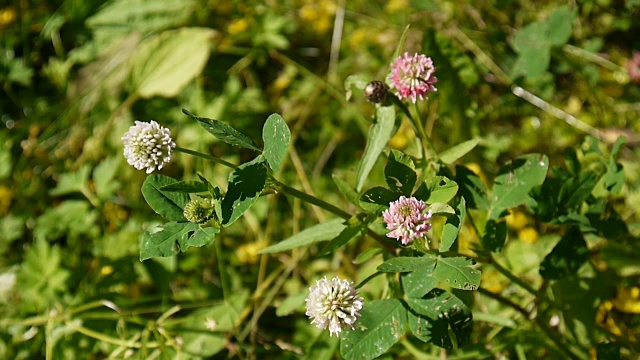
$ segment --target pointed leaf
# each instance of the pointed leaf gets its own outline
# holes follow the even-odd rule
[[[162,187],[161,190],[168,192],[198,193],[207,192],[208,190],[208,184],[198,181],[178,181],[178,182],[168,185]]]
[[[505,244],[506,238],[507,233],[506,222],[502,221],[497,221],[492,219],[487,222],[485,226],[485,230],[484,234],[481,239],[484,249],[494,252],[500,252]]]
[[[454,146],[440,153],[439,157],[442,162],[446,164],[451,164],[465,155],[476,147],[480,140],[479,138],[475,138]]]
[[[384,170],[386,182],[391,190],[395,192],[400,193],[408,197],[410,196],[417,181],[417,175],[412,166],[413,163],[410,158],[398,151],[392,150],[389,155],[389,158]]]
[[[178,245],[180,241],[184,241],[189,237],[189,233],[199,229],[199,225],[188,222],[170,222],[163,225],[160,231],[152,234],[146,232],[144,235],[140,250],[140,260],[142,261],[154,257],[166,257],[175,255],[178,251]]]
[[[358,214],[351,218],[347,223],[347,227],[343,229],[341,233],[328,244],[324,249],[320,251],[319,256],[323,256],[331,253],[351,240],[360,238],[366,234],[368,226],[368,223],[372,221],[375,217],[363,217],[364,214]]]
[[[183,108],[182,112],[186,115],[194,119],[207,131],[220,140],[231,145],[237,146],[250,149],[257,151],[261,151],[248,136],[238,131],[232,127],[221,121],[196,116]]]
[[[446,349],[450,349],[463,346],[469,342],[471,338],[472,326],[472,314],[468,307],[458,298],[452,293],[439,289],[434,289],[423,299],[408,298],[407,303],[411,309],[408,313],[408,320],[409,326],[413,334],[421,340]]]
[[[162,187],[178,183],[178,181],[170,177],[157,174],[147,176],[142,186],[142,194],[148,204],[154,211],[168,220],[173,221],[185,221],[183,210],[189,200],[188,193],[165,191]]]
[[[501,216],[504,210],[524,204],[530,199],[529,193],[533,188],[542,184],[545,180],[549,164],[549,161],[546,155],[536,154],[530,154],[515,159],[507,165],[503,166],[495,180],[489,214],[489,219],[496,219]]]
[[[466,200],[467,208],[474,209],[487,210],[489,207],[489,202],[486,187],[480,178],[468,168],[464,166],[456,165],[456,175],[455,180],[460,186],[459,192]]]
[[[392,106],[381,106],[376,109],[375,121],[371,127],[367,139],[367,144],[364,151],[363,157],[359,164],[356,180],[356,191],[361,191],[369,174],[383,150],[387,145],[392,136],[395,120],[395,108]]]
[[[465,198],[461,198],[461,200],[457,207],[454,215],[447,216],[447,221],[444,226],[441,238],[440,246],[439,251],[444,252],[448,251],[454,243],[458,236],[463,226],[466,215],[466,205]]]
[[[589,259],[589,251],[585,240],[580,231],[576,226],[572,226],[562,238],[552,251],[548,254],[540,265],[540,275],[548,280],[556,280],[577,273],[578,269]]]
[[[219,233],[221,229],[214,227],[209,227],[205,228],[198,228],[192,235],[187,238],[182,238],[178,240],[179,248],[181,252],[185,251],[190,247],[200,247],[206,245],[212,244],[215,240],[215,235]]]
[[[264,145],[263,155],[272,170],[276,173],[280,171],[282,163],[287,153],[291,135],[289,128],[283,118],[277,114],[273,114],[269,116],[264,125],[262,134]]]
[[[353,189],[351,187],[347,182],[340,178],[336,174],[332,174],[332,177],[338,189],[345,197],[348,201],[357,206],[360,207],[360,195]]]
[[[304,246],[307,246],[318,242],[331,240],[339,235],[346,227],[344,224],[344,220],[340,218],[334,218],[323,223],[315,225],[300,232],[276,244],[270,246],[260,251],[259,253],[271,253],[285,251]]]
[[[456,182],[444,176],[436,176],[424,182],[414,196],[422,198],[426,197],[426,199],[422,199],[428,204],[437,203],[447,203],[457,194],[459,186]]]
[[[363,209],[372,213],[381,213],[384,209],[388,208],[391,202],[398,200],[400,195],[393,192],[385,188],[381,187],[376,187],[366,191],[360,198],[360,204]]]
[[[340,353],[344,359],[350,360],[354,359],[360,360],[373,359],[383,354],[392,346],[404,335],[406,323],[407,313],[402,303],[397,299],[386,299],[384,300],[376,300],[365,304],[363,308],[360,312],[361,316],[357,321],[355,325],[355,330],[347,330],[343,332],[340,345]]]
[[[264,164],[263,156],[259,156],[250,162],[238,166],[229,176],[229,187],[221,205],[223,219],[222,224],[227,227],[234,222],[247,210],[255,203],[266,186],[267,176],[267,170]]]
[[[432,271],[435,266],[437,260],[430,257],[395,257],[386,261],[378,266],[377,270],[381,272],[390,272],[394,273],[411,272],[420,269],[430,268]]]
[[[414,298],[421,298],[424,296],[436,287],[438,282],[433,275],[434,266],[429,266],[420,268],[408,273],[402,273],[401,276],[402,285],[406,296]]]
[[[369,81],[359,74],[348,75],[343,84],[345,89],[345,98],[348,102],[352,96],[353,92],[353,87],[354,87],[360,90],[364,90]]]
[[[446,282],[450,287],[466,290],[476,290],[479,286],[481,278],[481,271],[472,268],[474,261],[465,257],[450,257],[446,258],[438,256],[436,265],[432,275],[440,282]]]

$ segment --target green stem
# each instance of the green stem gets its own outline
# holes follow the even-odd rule
[[[331,212],[345,219],[350,219],[352,215],[339,208],[315,197],[294,188],[286,185],[272,178],[273,184],[276,189],[286,194],[300,199],[314,205]]]
[[[218,263],[218,267],[220,275],[221,288],[225,306],[228,308],[230,307],[230,303],[227,301],[228,297],[231,293],[229,288],[228,281],[226,274],[225,269],[222,262],[223,257],[222,252],[222,247],[219,239],[218,241],[214,241],[214,245],[216,257],[216,262]],[[231,314],[232,311],[228,311],[227,313],[231,324],[235,324]]]
[[[180,152],[188,154],[208,160],[227,167],[233,169],[235,169],[237,166],[231,163],[221,159],[195,151],[179,147],[175,147],[174,150]]]

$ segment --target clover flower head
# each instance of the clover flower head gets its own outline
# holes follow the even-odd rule
[[[164,165],[170,161],[172,150],[176,145],[171,138],[171,133],[169,129],[161,126],[153,120],[148,122],[135,121],[135,125],[131,126],[122,138],[124,145],[124,155],[130,165],[134,166],[138,170],[146,169],[146,173],[151,173],[157,169],[160,170]]]
[[[428,93],[437,91],[434,85],[438,80],[434,75],[436,69],[431,58],[421,54],[417,54],[411,55],[406,51],[403,56],[398,56],[392,65],[391,73],[388,78],[392,81],[390,87],[397,90],[396,95],[401,99],[410,98],[414,104],[418,99],[423,100],[428,97]]]
[[[203,224],[210,220],[213,216],[215,201],[209,199],[197,198],[189,201],[185,206],[183,210],[183,214],[186,219],[192,223]]]
[[[387,234],[387,237],[394,238],[401,241],[402,245],[407,245],[414,240],[425,236],[427,231],[431,230],[431,225],[429,222],[432,216],[431,211],[425,213],[427,206],[425,202],[414,197],[408,198],[402,195],[398,200],[390,203],[390,208],[383,212],[383,217],[388,229],[392,231]]]
[[[376,80],[370,82],[366,85],[364,89],[364,93],[368,101],[372,103],[377,104],[382,103],[386,99],[388,92],[388,88],[382,81]]]
[[[316,324],[318,328],[323,329],[329,328],[331,337],[334,333],[337,337],[344,327],[348,326],[354,329],[353,325],[360,315],[359,312],[362,308],[363,304],[363,298],[358,296],[358,291],[354,288],[353,283],[346,280],[340,280],[337,276],[330,281],[325,277],[316,282],[316,285],[310,287],[310,292],[309,296],[306,300],[306,314],[312,320],[310,324]]]

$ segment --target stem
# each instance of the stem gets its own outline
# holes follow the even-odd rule
[[[314,205],[331,212],[345,219],[350,219],[352,215],[339,208],[324,201],[294,188],[286,185],[272,178],[273,184],[276,189],[286,194],[300,199]]]
[[[235,169],[237,166],[231,163],[221,159],[192,150],[179,147],[175,147],[174,150],[180,152],[188,154],[208,160],[227,167],[233,169]]]
[[[222,263],[223,256],[222,255],[222,248],[219,240],[214,242],[214,245],[216,257],[216,261],[218,264],[218,268],[220,275],[221,288],[225,306],[228,308],[230,305],[227,299],[231,293],[228,286],[228,280],[226,274],[225,269]],[[232,311],[228,311],[227,313],[231,324],[235,324],[231,315]]]

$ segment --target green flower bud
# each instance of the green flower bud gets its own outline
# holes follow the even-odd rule
[[[214,205],[215,201],[211,199],[196,198],[191,200],[185,205],[183,213],[184,217],[189,221],[193,223],[203,224],[209,221],[213,217],[214,209]]]

